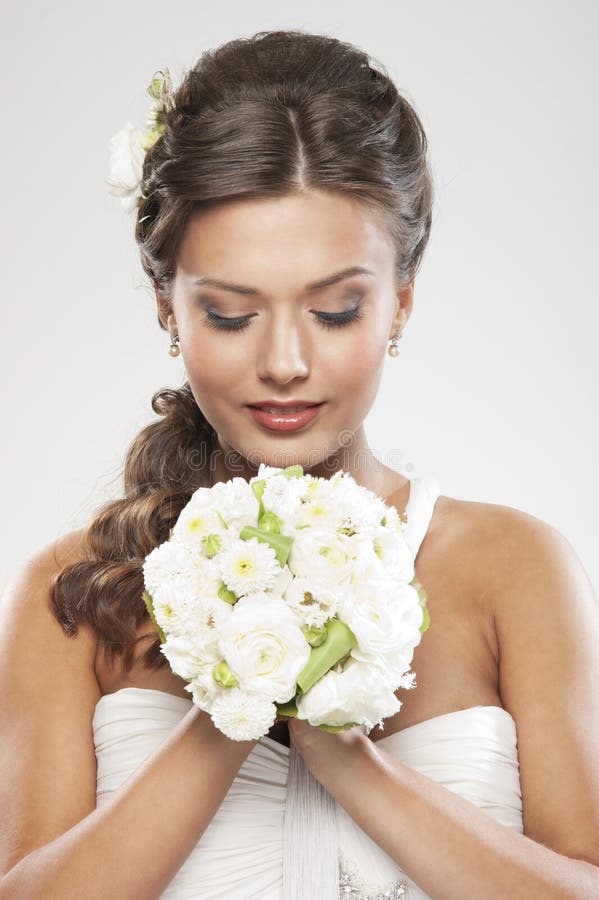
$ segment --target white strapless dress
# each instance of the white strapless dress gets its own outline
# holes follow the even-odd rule
[[[174,900],[283,900],[283,836],[290,749],[264,735],[246,758],[213,820],[162,896]],[[379,739],[378,744],[389,755],[462,796],[506,826],[523,833],[522,807],[515,719],[499,706],[476,706],[435,717]],[[192,701],[162,691],[129,687],[101,697],[92,720],[97,763],[97,806],[101,808],[159,745],[191,708]],[[337,834],[341,872],[340,896],[361,900],[403,897],[416,900],[428,897],[370,837],[354,822],[340,805],[336,805]],[[407,537],[415,556],[426,532],[439,491],[436,477],[413,477],[407,508],[408,526]]]

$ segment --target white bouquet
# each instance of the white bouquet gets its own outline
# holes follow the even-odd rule
[[[267,733],[278,716],[296,716],[326,730],[341,730],[359,724],[370,730],[402,707],[395,690],[415,687],[415,674],[409,670],[413,653],[429,623],[425,592],[414,576],[414,559],[404,535],[406,524],[397,511],[341,470],[328,479],[305,475],[300,465],[283,469],[261,465],[257,475],[248,481],[240,477],[195,491],[165,541],[144,558],[144,600],[161,640],[161,649],[173,671],[189,683],[185,688],[221,731],[233,740],[256,740]]]

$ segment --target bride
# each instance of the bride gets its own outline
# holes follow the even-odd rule
[[[188,378],[180,388],[157,391],[151,405],[159,417],[137,435],[125,456],[123,497],[100,509],[86,527],[54,540],[16,572],[2,599],[0,642],[0,796],[5,813],[0,833],[0,900],[22,898],[301,898],[590,898],[599,894],[599,610],[589,579],[569,542],[547,523],[514,508],[445,497],[434,475],[407,478],[377,460],[367,442],[363,423],[374,402],[386,356],[396,357],[413,308],[414,282],[429,236],[433,195],[424,130],[415,111],[384,72],[354,46],[325,36],[277,30],[234,41],[203,55],[173,93],[167,71],[152,79],[148,130],[141,135],[131,126],[113,140],[112,190],[136,216],[135,235],[172,356],[181,355]],[[275,466],[302,465],[307,473],[328,477],[341,468],[405,515],[418,579],[426,590],[431,623],[413,656],[416,690],[400,690],[401,711],[367,735],[359,728],[332,734],[295,719],[281,720],[259,741],[231,742],[190,699],[183,680],[170,671],[142,599],[144,556],[161,543],[196,487],[256,473],[260,462]],[[321,793],[312,793],[334,816],[314,812],[312,854],[301,837],[302,788],[290,792],[293,753]]]

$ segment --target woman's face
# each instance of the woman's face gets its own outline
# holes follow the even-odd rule
[[[341,466],[352,473],[357,455],[368,451],[362,424],[376,397],[389,338],[403,325],[411,312],[413,284],[400,292],[395,284],[392,249],[384,227],[369,213],[346,197],[311,190],[277,199],[232,202],[196,213],[189,221],[179,253],[171,307],[159,307],[163,323],[179,334],[180,348],[190,386],[200,409],[216,431],[227,465],[219,464],[217,481],[235,475],[252,476],[261,462],[272,466],[303,465],[304,471],[329,476]],[[314,420],[295,431],[273,431],[256,421],[247,406],[272,401],[322,403]],[[358,267],[365,271],[334,278],[340,272]],[[229,283],[229,287],[212,284],[209,280]]]

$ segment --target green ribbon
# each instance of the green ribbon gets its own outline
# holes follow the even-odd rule
[[[326,640],[320,645],[312,648],[308,662],[296,680],[301,693],[306,693],[317,681],[350,652],[353,647],[357,646],[357,639],[348,626],[337,618],[331,618],[325,625],[327,632]]]
[[[244,540],[248,540],[255,537],[260,541],[270,545],[275,551],[277,560],[282,569],[286,565],[293,542],[293,538],[284,535],[262,531],[262,530],[253,526],[244,526],[240,532],[239,537]]]

